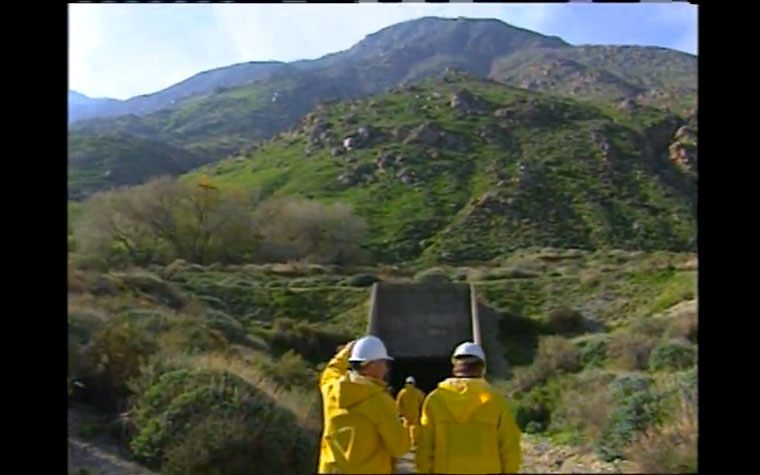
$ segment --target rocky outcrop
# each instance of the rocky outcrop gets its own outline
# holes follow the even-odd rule
[[[454,109],[467,114],[484,112],[485,106],[484,102],[469,91],[465,89],[461,89],[451,94],[450,99],[450,106]]]
[[[404,141],[404,144],[418,143],[429,146],[437,144],[441,138],[441,132],[439,128],[433,124],[429,123],[425,123],[411,131]]]
[[[359,184],[372,182],[375,178],[373,173],[374,169],[370,164],[362,164],[360,165],[353,165],[346,168],[342,174],[338,177],[338,181],[341,185],[346,187],[359,185]]]
[[[691,172],[696,171],[697,155],[697,147],[678,142],[674,142],[668,147],[670,160],[680,168],[685,171]]]

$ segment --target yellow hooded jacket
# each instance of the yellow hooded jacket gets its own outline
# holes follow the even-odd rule
[[[495,392],[485,380],[480,378],[449,378],[439,384],[438,388],[430,393],[423,404],[420,435],[416,456],[417,473],[473,474],[478,473],[516,473],[521,463],[520,432],[505,398]]]
[[[413,385],[411,384],[406,384],[399,392],[396,399],[397,408],[402,417],[407,421],[409,425],[415,425],[419,422],[421,406],[424,400],[424,393]]]
[[[392,457],[399,457],[405,454],[410,448],[409,436],[398,417],[393,399],[388,393],[385,382],[348,371],[349,348],[343,348],[328,364],[321,377],[320,386],[323,401],[324,427],[322,435],[318,473],[350,473],[355,474],[372,473],[376,474],[393,472],[393,464]]]

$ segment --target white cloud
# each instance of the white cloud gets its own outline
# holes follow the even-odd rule
[[[228,33],[213,22],[205,19],[207,15],[203,10],[208,5],[185,5],[181,8],[169,5],[78,4],[70,6],[70,87],[88,95],[124,98],[155,91],[169,86],[203,70],[239,62],[240,54],[235,47],[233,39]]]

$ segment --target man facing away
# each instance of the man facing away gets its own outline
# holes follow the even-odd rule
[[[420,412],[424,397],[424,393],[416,387],[414,377],[408,376],[405,381],[405,385],[399,392],[396,399],[396,405],[399,413],[403,419],[404,426],[410,433],[411,446],[415,446],[418,438]]]
[[[476,474],[481,473],[516,473],[521,463],[520,432],[505,398],[498,394],[484,379],[486,358],[481,346],[471,342],[465,342],[457,347],[452,356],[453,376],[440,383],[436,389],[429,394],[423,404],[419,440],[415,460],[418,473]]]
[[[393,457],[400,457],[409,450],[410,444],[408,432],[400,422],[392,397],[388,392],[384,379],[388,371],[388,361],[392,360],[381,340],[374,336],[366,336],[347,345],[336,354],[326,367],[320,378],[320,389],[323,401],[324,430],[322,435],[318,473],[350,473],[354,474],[373,473],[393,473]]]

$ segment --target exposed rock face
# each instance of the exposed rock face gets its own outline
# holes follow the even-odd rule
[[[441,133],[437,126],[429,123],[425,123],[414,129],[410,133],[404,141],[405,144],[415,143],[419,143],[430,146],[438,143],[441,137]]]
[[[631,98],[625,98],[619,103],[617,107],[622,110],[629,111],[629,112],[633,110],[637,107],[637,104],[635,100]]]
[[[670,160],[685,171],[695,171],[697,160],[697,149],[695,147],[678,142],[674,142],[669,147],[669,152]]]
[[[484,107],[483,102],[469,91],[465,89],[461,89],[451,94],[450,99],[450,105],[452,108],[465,113],[478,113],[483,111]]]
[[[497,109],[494,113],[493,116],[497,118],[504,119],[509,118],[511,114],[511,112],[509,108],[499,108],[501,109]]]
[[[364,164],[360,165],[349,165],[338,178],[338,182],[343,186],[355,186],[364,183],[368,183],[375,179],[373,172],[375,168],[368,164]]]

